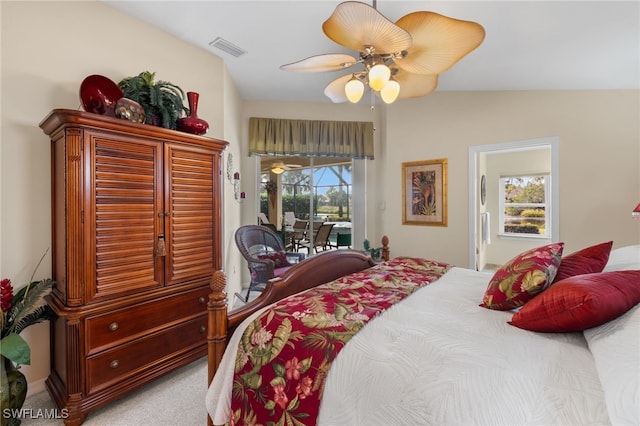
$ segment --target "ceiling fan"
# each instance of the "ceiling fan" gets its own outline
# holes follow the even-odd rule
[[[282,162],[275,162],[270,165],[270,169],[272,173],[279,174],[283,173],[284,171],[288,171],[300,168],[303,166],[296,164],[286,164]]]
[[[348,1],[339,4],[333,13],[323,24],[323,33],[336,43],[359,52],[358,58],[345,54],[325,54],[313,56],[293,63],[282,65],[280,69],[288,71],[312,72],[335,71],[346,69],[358,64],[364,65],[364,70],[350,73],[336,79],[327,86],[324,92],[334,103],[357,102],[361,99],[366,85],[386,103],[391,103],[398,98],[414,98],[428,95],[437,88],[438,75],[447,70],[482,43],[485,36],[484,28],[475,22],[459,20],[428,11],[420,11],[407,14],[394,23],[377,11],[375,0],[373,6],[355,1]]]

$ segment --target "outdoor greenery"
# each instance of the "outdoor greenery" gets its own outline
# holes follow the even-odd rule
[[[293,211],[296,217],[300,219],[307,220],[309,216],[310,200],[308,195],[302,196],[299,193],[297,196],[286,194],[282,194],[282,211]],[[269,199],[267,193],[263,192],[260,197],[260,211],[267,213],[269,208]],[[314,207],[315,205],[314,213],[317,213],[317,197],[314,197]]]
[[[540,230],[538,226],[531,224],[520,224],[516,225],[505,225],[504,229],[506,233],[510,233],[531,234],[541,234]]]
[[[323,186],[318,184],[314,188],[313,203],[314,207],[313,216],[324,216],[327,221],[337,222],[344,221],[351,221],[350,198],[348,191],[351,187],[351,182],[346,182],[342,185]],[[282,181],[282,211],[292,211],[298,219],[309,220],[310,198],[310,174],[302,170],[293,170],[284,173],[281,177]],[[261,194],[261,212],[268,213],[269,199],[265,190]],[[351,165],[339,165],[335,171],[331,171],[341,176],[343,170],[350,171]],[[319,174],[330,172],[331,167],[320,168]]]
[[[531,217],[544,218],[545,216],[545,211],[542,209],[524,209],[520,214],[520,216],[525,217]]]
[[[505,220],[504,231],[508,233],[531,234],[545,234],[545,224],[544,219],[546,214],[544,208],[534,208],[527,206],[508,206],[509,203],[520,204],[537,204],[544,203],[545,199],[544,176],[535,176],[533,177],[512,177],[505,180],[504,193],[505,191],[505,214],[509,217]]]
[[[314,216],[322,215],[326,217],[327,221],[335,222],[346,221],[351,221],[351,216],[348,208],[329,204],[325,205],[319,202],[320,196],[314,196]],[[286,194],[282,196],[282,211],[290,211],[294,212],[295,216],[300,219],[305,220],[309,220],[309,195],[302,196],[298,194],[295,196]],[[267,214],[269,206],[269,199],[267,193],[262,193],[260,199],[260,211]]]
[[[505,187],[505,201],[509,203],[544,203],[544,176],[535,176],[530,178],[526,178],[512,177],[506,180]]]

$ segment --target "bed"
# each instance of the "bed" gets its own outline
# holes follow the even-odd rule
[[[546,281],[522,303],[511,279],[496,273],[479,272],[425,259],[406,257],[388,258],[388,240],[384,239],[384,262],[378,264],[356,250],[329,251],[308,259],[270,282],[260,297],[241,308],[226,311],[223,275],[214,276],[209,303],[209,388],[205,402],[212,424],[319,424],[323,425],[454,424],[510,424],[579,425],[640,424],[640,245],[611,250],[612,242],[595,245],[563,257],[561,246],[549,245],[553,249],[520,254],[502,267],[502,273],[521,273],[524,265],[531,265],[531,256],[542,263]],[[330,289],[386,280],[396,285],[398,276],[409,282],[418,282],[427,271],[429,278],[408,291],[406,296],[377,313],[353,334],[329,363],[320,386],[300,389],[310,368],[301,360],[313,358],[305,353],[293,358],[299,370],[292,368],[290,362],[262,367],[275,377],[264,375],[264,380],[247,391],[237,386],[241,377],[250,384],[256,370],[253,365],[234,376],[234,367],[243,358],[246,367],[247,353],[236,356],[248,347],[247,336],[258,320],[269,321],[278,316],[278,305],[303,301],[328,284]],[[280,398],[270,391],[286,381],[292,386],[298,381],[297,393]],[[306,400],[321,394],[317,411],[311,415],[299,409]],[[518,283],[522,288],[541,277],[537,270]],[[256,411],[246,406],[247,399],[259,400]],[[293,350],[293,338],[280,346]],[[504,301],[505,281],[511,284]],[[498,310],[495,304],[507,304]]]

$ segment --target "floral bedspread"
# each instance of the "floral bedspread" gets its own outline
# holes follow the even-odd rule
[[[399,257],[363,271],[347,276],[279,301],[260,315],[247,327],[240,341],[235,366],[231,410],[231,425],[305,425],[316,424],[325,378],[334,359],[350,338],[370,320],[418,289],[436,280],[450,269],[451,265],[419,258]]]

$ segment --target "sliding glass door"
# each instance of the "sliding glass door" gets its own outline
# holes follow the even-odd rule
[[[314,223],[329,223],[333,225],[329,240],[332,246],[338,247],[340,242],[347,246],[346,242],[350,240],[353,220],[352,215],[353,210],[352,199],[353,190],[352,175],[352,160],[343,158],[307,157],[261,157],[260,189],[260,217],[265,218],[284,233],[293,226],[296,219]],[[314,227],[310,225],[306,238],[311,242],[314,237]],[[338,242],[338,234],[342,235]]]

